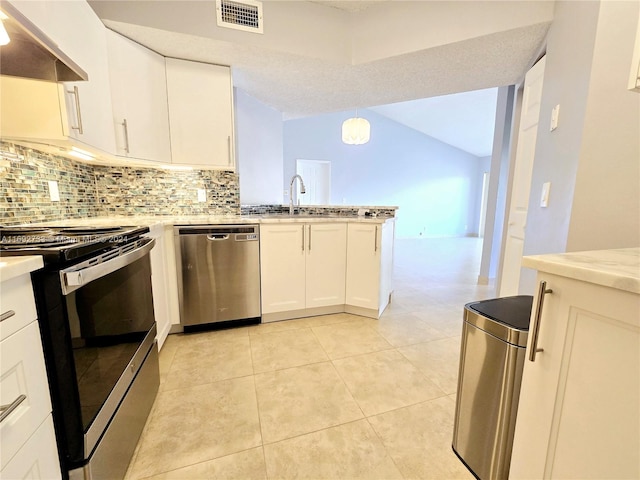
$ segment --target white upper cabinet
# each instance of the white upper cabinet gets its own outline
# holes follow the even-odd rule
[[[164,57],[108,29],[107,32],[108,56],[116,147],[116,155],[165,163],[171,163],[171,152],[169,130],[169,120]]]
[[[111,98],[107,57],[106,29],[89,5],[80,1],[13,1],[12,4],[26,16],[48,36],[75,62],[88,73],[89,81],[67,82],[62,84],[2,77],[2,137],[9,138],[34,140],[55,144],[70,140],[72,144],[90,147],[112,154],[115,150],[115,141],[111,108]]]
[[[235,169],[231,74],[229,67],[189,61],[166,58],[166,71],[172,156],[172,163],[226,169]]]

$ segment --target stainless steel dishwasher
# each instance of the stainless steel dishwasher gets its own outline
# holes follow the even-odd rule
[[[191,225],[174,227],[178,280],[181,323],[186,332],[197,326],[216,324],[221,327],[222,322],[245,323],[260,323],[260,276],[259,253],[259,225]]]

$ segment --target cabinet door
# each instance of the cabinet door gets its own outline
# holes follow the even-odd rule
[[[91,8],[86,2],[75,1],[49,2],[48,8],[49,22],[45,31],[59,45],[61,49],[88,73],[88,81],[63,83],[63,102],[66,106],[66,113],[67,118],[63,118],[63,128],[67,128],[66,135],[88,145],[110,153],[115,153],[115,140],[111,107],[111,94],[108,69],[106,28]]]
[[[113,105],[113,118],[116,137],[116,155],[167,163],[171,162],[170,138],[165,69],[165,61],[163,57],[115,32],[107,30],[110,81]]]
[[[260,230],[261,295],[262,309],[263,314],[305,309],[305,259],[306,255],[305,234],[305,225],[301,223],[291,223],[293,224],[261,225]]]
[[[525,361],[514,441],[510,478],[640,478],[640,316],[640,296],[629,293],[540,272],[537,279],[545,280],[552,293],[546,296],[540,323],[540,331],[537,347],[542,349],[533,362]],[[528,353],[532,348],[530,335]]]
[[[166,58],[166,67],[172,158],[173,163],[234,169],[233,134],[232,91],[230,69],[223,66]]]
[[[347,235],[347,224],[331,223],[327,224],[311,224],[307,226],[306,287],[306,308],[340,305],[345,303],[346,255]]]
[[[347,252],[346,301],[348,305],[378,310],[379,306],[380,286],[380,256],[381,226],[359,223],[349,223],[348,228]]]
[[[156,243],[150,253],[151,273],[152,273],[151,280],[152,284],[154,312],[157,329],[157,333],[156,338],[158,342],[158,349],[161,349],[169,333],[171,326],[171,318],[169,302],[170,288],[167,276],[166,253],[167,246],[165,241],[164,228],[162,225],[155,225],[150,227],[150,231],[148,236],[155,239]]]

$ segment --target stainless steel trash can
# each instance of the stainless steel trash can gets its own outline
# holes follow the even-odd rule
[[[454,451],[472,473],[481,480],[508,479],[517,410],[533,296],[513,296],[465,304],[464,312],[454,430],[452,446]]]

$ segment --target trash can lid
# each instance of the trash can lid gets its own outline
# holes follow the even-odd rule
[[[519,296],[505,297],[469,303],[465,307],[493,320],[515,329],[523,331],[528,331],[533,300],[533,296],[527,295],[521,295]]]

